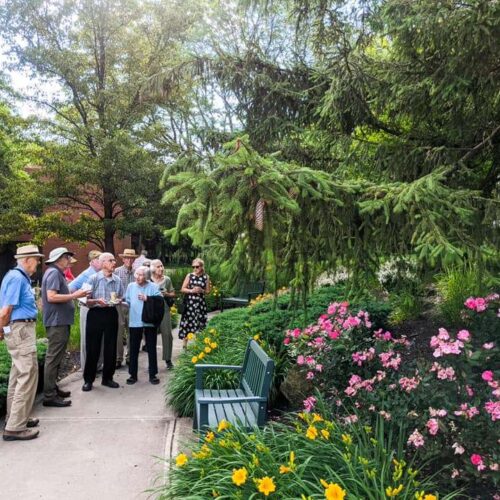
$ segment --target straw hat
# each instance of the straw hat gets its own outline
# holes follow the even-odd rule
[[[98,250],[91,250],[88,254],[88,258],[89,262],[90,262],[95,259],[99,257],[100,256],[102,252]]]
[[[118,255],[120,256],[118,257],[125,258],[137,258],[140,256],[135,253],[135,250],[131,249],[124,249],[123,253]]]
[[[74,253],[70,251],[65,247],[59,247],[54,249],[50,252],[49,257],[45,262],[47,264],[53,263],[55,262],[64,255],[66,254],[72,256],[74,255]]]
[[[36,245],[25,245],[17,248],[17,253],[13,256],[17,259],[20,259],[30,257],[43,257],[45,256],[41,253]]]

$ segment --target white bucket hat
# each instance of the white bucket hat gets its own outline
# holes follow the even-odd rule
[[[55,262],[64,255],[67,254],[73,257],[74,253],[68,250],[67,248],[63,247],[59,247],[50,251],[48,260],[47,258],[45,262],[47,264],[49,264]]]

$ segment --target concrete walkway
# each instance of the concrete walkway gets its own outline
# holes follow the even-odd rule
[[[96,380],[93,391],[85,393],[80,390],[83,383],[81,371],[74,373],[59,383],[62,389],[71,391],[72,406],[67,408],[43,408],[39,395],[33,414],[40,419],[40,436],[33,441],[21,442],[5,442],[0,439],[0,463],[1,477],[0,498],[16,498],[24,500],[40,499],[53,500],[59,499],[78,500],[100,499],[115,500],[144,499],[152,494],[144,492],[151,487],[157,477],[160,484],[167,470],[165,463],[157,458],[177,455],[179,441],[192,435],[190,418],[178,419],[165,404],[165,387],[173,373],[166,370],[159,346],[158,353],[161,385],[150,385],[147,370],[147,353],[141,352],[139,359],[139,382],[129,387],[125,382],[128,377],[127,366],[116,371],[114,379],[120,384],[120,389],[111,389],[100,385],[100,379]],[[181,350],[182,344],[174,331],[174,362]]]

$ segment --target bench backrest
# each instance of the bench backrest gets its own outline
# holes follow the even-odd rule
[[[238,293],[238,297],[247,299],[249,294],[263,294],[265,287],[265,282],[247,282],[242,284],[240,288]]]
[[[240,387],[247,395],[251,395],[268,398],[270,387],[272,380],[274,368],[274,362],[265,352],[255,340],[250,339],[247,348],[242,368],[240,383]],[[251,403],[255,415],[259,415],[264,405],[257,403]],[[265,415],[260,416],[265,419]]]

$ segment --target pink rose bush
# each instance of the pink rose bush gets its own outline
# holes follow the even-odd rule
[[[484,298],[472,297],[465,302],[467,327],[454,330],[440,328],[429,340],[430,355],[417,357],[409,356],[411,344],[407,337],[397,338],[389,331],[379,330],[374,331],[367,311],[351,312],[347,302],[332,303],[317,322],[303,330],[297,329],[286,332],[285,342],[290,353],[309,381],[313,379],[323,396],[334,400],[333,407],[342,422],[351,423],[357,419],[371,426],[377,418],[381,417],[388,422],[405,422],[408,426],[406,442],[409,455],[417,453],[422,461],[434,460],[441,466],[450,464],[449,478],[458,481],[475,476],[480,480],[499,481],[500,443],[499,425],[500,415],[500,371],[495,370],[499,365],[499,351],[490,327],[481,332],[473,315],[496,319],[496,333],[500,332],[500,322],[495,309],[498,298],[496,294]],[[316,402],[308,399],[304,402],[306,411],[312,411]]]

